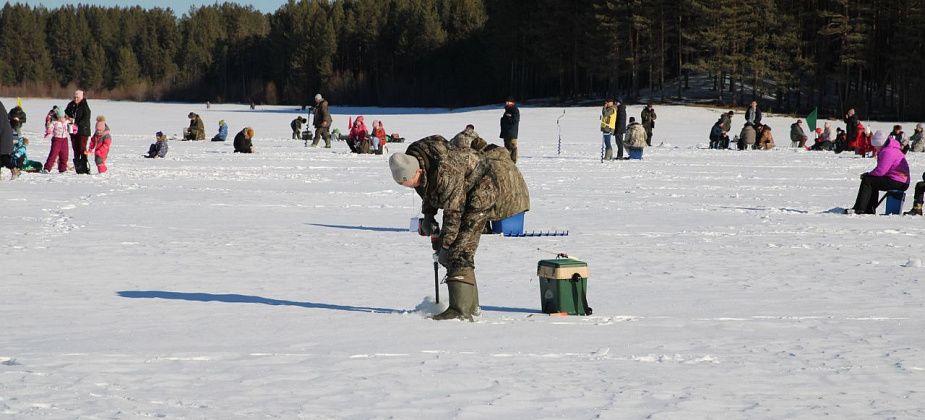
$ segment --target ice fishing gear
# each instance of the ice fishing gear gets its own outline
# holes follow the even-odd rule
[[[435,297],[436,303],[440,303],[439,296],[439,276],[440,254],[441,247],[440,232],[440,228],[439,224],[435,219],[433,215],[425,215],[425,217],[417,219],[417,230],[420,236],[430,237],[433,253],[434,282],[435,292]],[[412,227],[414,227],[414,218],[412,218]]]
[[[592,309],[588,306],[587,295],[588,266],[585,262],[570,258],[565,253],[559,253],[555,259],[539,260],[537,272],[540,281],[541,301],[542,312],[549,314],[592,315]]]
[[[559,116],[557,120],[558,138],[558,144],[557,155],[561,155],[562,144],[561,127],[560,123],[561,119],[565,116],[566,112],[566,109],[563,109],[563,113]]]
[[[491,230],[493,234],[516,235],[523,234],[524,230],[524,225],[525,213],[521,212],[501,220],[490,222]]]
[[[562,237],[569,236],[569,231],[567,230],[562,231],[556,230],[551,231],[537,231],[523,232],[516,234],[503,234],[504,237],[520,238],[537,237]]]

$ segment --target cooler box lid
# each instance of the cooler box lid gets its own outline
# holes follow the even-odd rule
[[[570,280],[576,273],[580,278],[588,279],[588,267],[586,262],[581,261],[569,258],[557,258],[559,259],[541,260],[538,264],[538,276],[549,279],[562,280]]]

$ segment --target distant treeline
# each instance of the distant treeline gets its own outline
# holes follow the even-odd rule
[[[925,0],[311,0],[291,1],[270,15],[232,3],[194,8],[179,17],[171,9],[111,8],[79,5],[52,9],[6,3],[0,15],[0,94],[56,97],[77,85],[90,92],[91,96],[135,99],[304,104],[318,91],[337,104],[396,106],[460,106],[499,102],[511,94],[519,99],[548,98],[565,102],[608,96],[665,100],[687,96],[686,83],[692,76],[709,76],[709,94],[716,103],[744,105],[753,98],[763,98],[762,108],[800,113],[818,106],[823,114],[838,115],[848,107],[857,107],[863,116],[925,117]]]

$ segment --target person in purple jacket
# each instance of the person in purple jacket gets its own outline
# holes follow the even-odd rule
[[[880,191],[900,190],[904,191],[908,189],[910,180],[910,169],[898,141],[890,139],[879,130],[873,134],[871,145],[877,149],[877,165],[874,170],[861,175],[861,183],[854,207],[845,211],[846,214],[875,214]]]

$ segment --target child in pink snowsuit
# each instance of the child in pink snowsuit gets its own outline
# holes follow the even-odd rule
[[[109,151],[111,143],[110,129],[106,123],[105,117],[101,115],[97,117],[96,130],[90,141],[89,147],[87,151],[87,155],[95,154],[95,162],[98,169],[98,173],[102,174],[107,171],[106,161]]]
[[[46,130],[45,140],[51,140],[51,145],[50,152],[44,166],[44,172],[50,172],[56,160],[59,173],[63,173],[67,171],[67,167],[69,152],[69,131],[68,122],[63,108],[58,108],[56,112],[57,119],[50,122]]]

